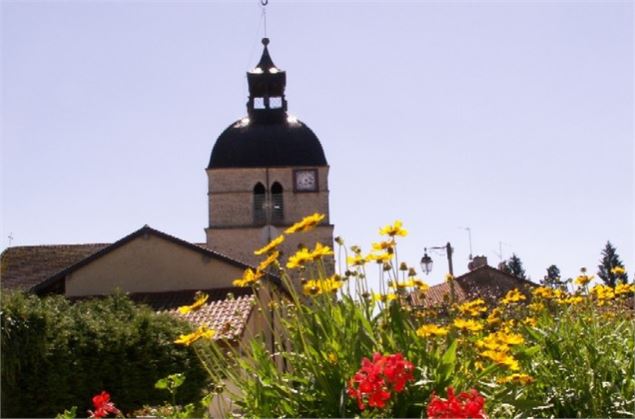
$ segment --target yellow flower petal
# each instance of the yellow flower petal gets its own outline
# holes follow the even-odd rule
[[[285,230],[285,234],[292,234],[298,232],[298,231],[305,232],[313,230],[325,217],[324,214],[314,213],[314,214],[303,218],[303,219]]]
[[[205,303],[209,297],[208,294],[197,292],[195,295],[195,301],[192,305],[179,307],[178,310],[181,314],[186,314],[190,312],[199,310]]]
[[[449,330],[448,328],[438,326],[434,324],[423,324],[416,332],[417,335],[422,337],[433,336],[444,336],[448,334]]]
[[[285,235],[281,235],[271,241],[265,246],[260,249],[255,251],[254,254],[257,255],[261,255],[266,253],[272,250],[277,248],[285,239]]]

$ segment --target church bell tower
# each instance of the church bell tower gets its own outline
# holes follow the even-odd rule
[[[328,173],[329,169],[323,149],[317,137],[307,125],[287,113],[287,101],[285,95],[286,73],[274,65],[268,50],[269,38],[263,38],[263,54],[256,67],[247,73],[249,93],[246,116],[231,124],[216,140],[207,169],[209,208],[209,224],[206,229],[207,247],[248,264],[256,264],[258,259],[252,252],[280,234],[288,227],[305,216],[318,212],[327,216],[314,231],[289,236],[281,246],[283,263],[301,244],[311,248],[317,241],[332,246],[333,238],[333,226],[330,222],[328,192]]]

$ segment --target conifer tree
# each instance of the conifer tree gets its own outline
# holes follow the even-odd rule
[[[552,264],[547,269],[547,273],[541,281],[540,281],[543,286],[548,286],[553,288],[566,289],[566,281],[562,281],[560,271],[557,266]]]
[[[598,276],[609,286],[614,287],[618,282],[622,282],[626,283],[628,279],[624,266],[618,255],[614,246],[608,240],[602,252],[602,258],[598,267]]]
[[[512,254],[512,255],[508,261],[504,263],[503,270],[515,276],[523,279],[527,279],[525,271],[523,267],[522,261],[520,259],[516,254]]]

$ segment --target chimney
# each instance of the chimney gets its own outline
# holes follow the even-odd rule
[[[481,267],[486,266],[487,266],[487,257],[485,256],[475,256],[468,264],[468,268],[471,272]]]

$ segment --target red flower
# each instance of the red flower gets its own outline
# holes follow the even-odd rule
[[[462,418],[487,419],[487,416],[483,409],[485,400],[475,389],[471,389],[470,393],[462,392],[455,398],[453,387],[448,387],[447,391],[448,397],[446,401],[433,394],[427,408],[427,412],[429,419],[453,418]]]
[[[110,401],[110,395],[106,391],[102,391],[101,393],[94,396],[92,400],[95,410],[94,412],[90,411],[87,411],[91,414],[90,418],[102,418],[106,416],[110,413],[119,414],[120,412],[114,405],[114,403]]]
[[[400,353],[383,356],[378,353],[374,353],[372,363],[366,356],[362,360],[361,367],[350,380],[347,391],[349,396],[357,399],[359,409],[364,410],[367,403],[369,407],[384,408],[386,403],[391,397],[391,391],[399,392],[403,391],[405,384],[409,381],[414,379],[412,372],[414,368],[412,363],[404,359]]]

